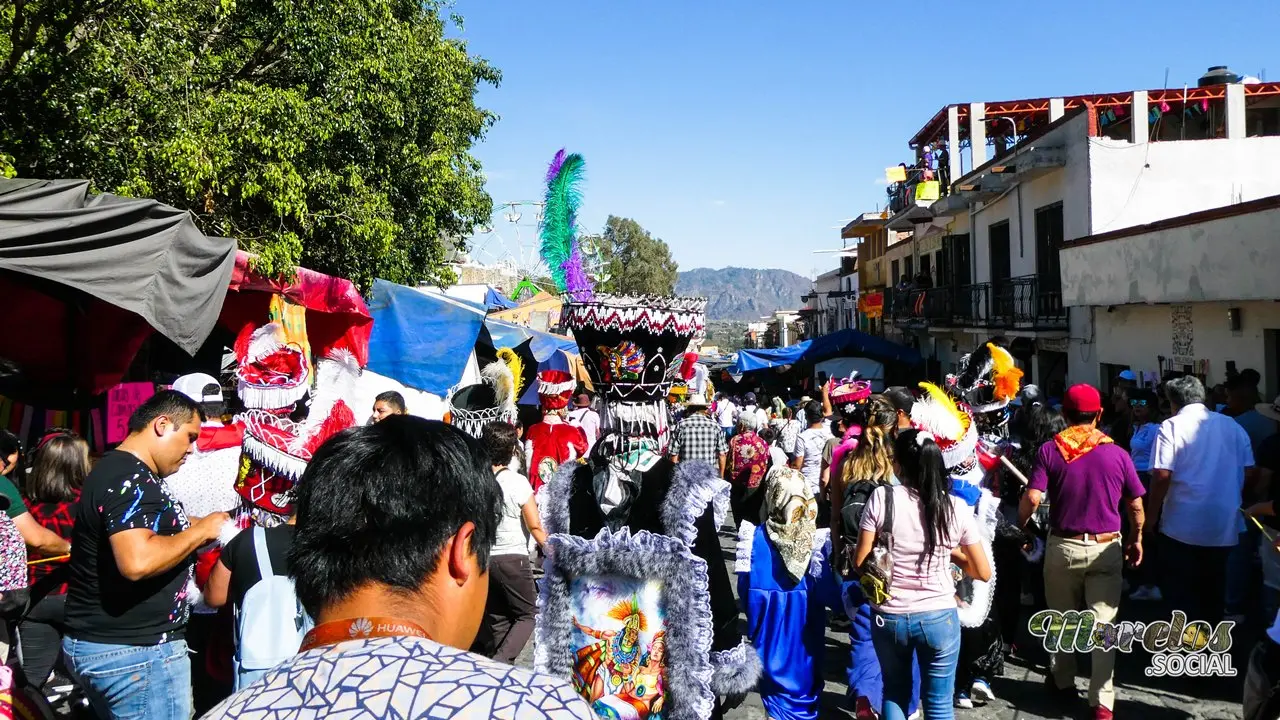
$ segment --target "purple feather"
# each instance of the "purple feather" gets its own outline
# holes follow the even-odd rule
[[[580,302],[589,302],[594,300],[593,287],[592,282],[586,274],[583,265],[583,260],[578,241],[575,238],[572,242],[569,258],[561,265],[565,278],[565,292],[572,300]]]
[[[558,175],[562,167],[567,156],[566,150],[562,148],[555,155],[548,169],[546,177],[546,182],[549,186]]]

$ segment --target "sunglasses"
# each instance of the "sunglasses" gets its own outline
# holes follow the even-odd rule
[[[1145,407],[1148,405],[1148,401],[1144,399],[1134,399],[1129,401],[1129,405],[1132,407]]]

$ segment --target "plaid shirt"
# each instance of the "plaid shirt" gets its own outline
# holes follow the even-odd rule
[[[675,430],[670,452],[682,462],[694,460],[707,462],[716,465],[720,456],[728,452],[728,444],[723,430],[714,420],[704,413],[694,413],[681,421]]]
[[[79,490],[75,500],[58,503],[47,503],[27,500],[30,513],[36,522],[65,540],[70,540],[74,523],[74,510],[78,500]],[[61,563],[52,562],[29,566],[29,582],[33,587],[37,581],[57,569]],[[66,594],[66,583],[50,591],[50,595]],[[33,560],[43,556],[39,552],[33,551]]]

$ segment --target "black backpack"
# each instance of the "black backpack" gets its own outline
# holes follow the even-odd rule
[[[841,512],[842,526],[843,530],[842,534],[847,546],[856,546],[860,530],[862,517],[867,503],[873,492],[884,484],[868,481],[857,481],[845,488]]]

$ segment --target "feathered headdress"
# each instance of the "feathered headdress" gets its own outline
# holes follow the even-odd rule
[[[912,425],[919,430],[926,431],[932,434],[942,453],[944,462],[948,469],[957,467],[973,457],[978,438],[973,419],[969,412],[955,403],[947,393],[934,384],[923,382],[919,385],[926,393],[913,404],[911,415]]]
[[[975,413],[986,413],[1004,408],[1017,396],[1023,373],[1015,364],[1014,358],[1007,349],[993,343],[988,342],[971,353],[962,357],[958,374],[947,377],[948,389],[966,402]]]
[[[505,364],[512,374],[514,390],[513,388],[512,398],[519,398],[524,389],[524,361],[516,352],[509,348],[500,348],[496,354],[497,358]]]
[[[546,180],[547,184],[540,237],[540,252],[559,290],[574,301],[590,301],[594,299],[592,283],[586,274],[577,233],[576,219],[581,198],[580,186],[583,177],[584,159],[580,154],[568,154],[563,148],[557,153],[548,169]]]
[[[614,605],[607,614],[610,618],[621,621],[625,623],[629,617],[636,616],[639,624],[638,629],[643,632],[648,630],[647,616],[642,612],[634,595],[632,598],[623,600]]]

